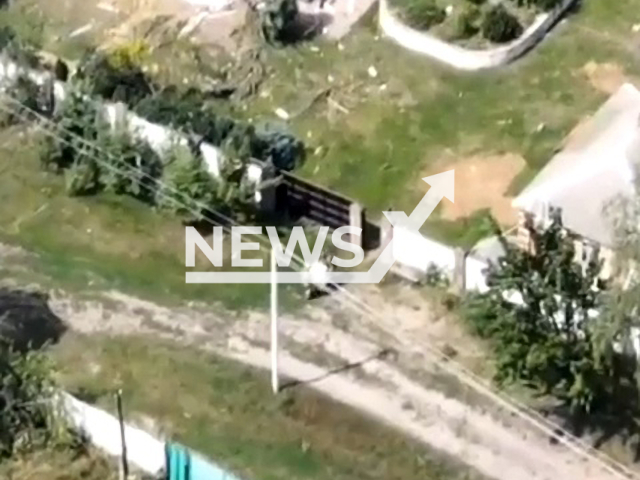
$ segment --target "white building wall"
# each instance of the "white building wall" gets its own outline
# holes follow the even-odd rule
[[[427,238],[417,232],[413,232],[403,227],[393,227],[393,257],[396,262],[410,268],[426,273],[428,268],[432,264],[445,271],[451,274],[455,266],[455,252],[453,248],[444,245]]]

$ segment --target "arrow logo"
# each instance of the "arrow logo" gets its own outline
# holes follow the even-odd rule
[[[405,212],[399,211],[382,212],[394,228],[402,228],[410,232],[417,233],[444,197],[454,202],[454,169],[422,179],[431,187],[408,217]],[[390,239],[384,239],[387,243],[368,272],[327,272],[322,275],[322,282],[329,284],[364,283],[379,283],[395,263],[393,247],[394,243],[392,234]],[[271,283],[271,272],[186,272],[186,283]],[[310,272],[277,272],[277,283],[308,283],[312,282],[321,283],[318,278],[312,278]]]

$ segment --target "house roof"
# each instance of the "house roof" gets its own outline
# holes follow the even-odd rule
[[[640,92],[632,84],[625,84],[582,126],[567,139],[565,147],[551,160],[513,202],[514,207],[539,215],[547,205],[561,208],[563,225],[575,233],[604,245],[611,246],[614,240],[614,231],[605,209],[610,202],[621,196],[631,195],[634,191],[634,169],[640,162]]]

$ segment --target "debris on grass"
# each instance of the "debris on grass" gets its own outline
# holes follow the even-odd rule
[[[340,104],[329,96],[327,100],[328,100],[329,104],[335,108],[336,109],[345,114],[349,114],[349,110]]]
[[[97,4],[97,8],[102,9],[100,10],[106,11],[112,13],[119,13],[119,11],[116,7],[109,3],[103,2],[101,2]]]
[[[285,120],[289,120],[290,118],[290,116],[288,112],[281,108],[276,108],[274,112],[280,119]]]
[[[69,38],[74,38],[83,34],[91,30],[94,26],[93,22],[90,23],[85,25],[75,30],[69,34]]]
[[[182,38],[186,37],[190,35],[201,25],[204,20],[208,15],[208,11],[204,11],[190,18],[184,27],[180,31],[178,34],[178,38]]]
[[[368,71],[367,69],[368,74],[371,78],[375,78],[378,76],[378,72],[376,68],[373,66],[369,66]]]

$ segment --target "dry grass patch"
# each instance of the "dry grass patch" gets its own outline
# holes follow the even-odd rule
[[[449,220],[454,220],[471,216],[475,211],[488,208],[501,225],[513,225],[517,219],[517,214],[511,205],[511,199],[506,193],[514,178],[526,165],[525,160],[519,155],[511,153],[506,154],[476,155],[461,159],[451,158],[438,162],[421,173],[421,178],[455,168],[455,179],[456,185],[455,202],[442,202],[442,218]],[[429,187],[421,181],[425,192]]]
[[[582,69],[582,74],[586,76],[590,83],[595,89],[604,93],[611,94],[615,93],[626,80],[626,75],[623,67],[615,63],[597,63],[590,60]]]

